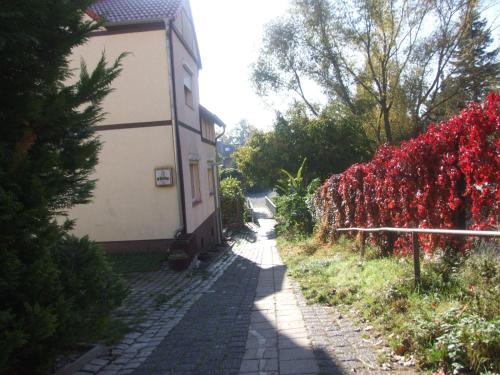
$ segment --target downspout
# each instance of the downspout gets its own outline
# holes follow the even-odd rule
[[[220,180],[217,159],[217,143],[220,137],[224,135],[226,129],[226,125],[222,124],[223,129],[222,133],[215,137],[216,151],[215,173],[216,175],[216,191],[215,204],[215,208],[217,215],[216,221],[217,225],[218,238],[218,242],[222,244],[222,222],[220,202]]]
[[[173,102],[173,111],[172,115],[173,121],[173,128],[175,136],[176,151],[178,170],[178,177],[180,194],[180,208],[182,227],[180,234],[186,234],[187,232],[186,208],[184,182],[183,161],[181,149],[180,134],[178,123],[177,99],[175,77],[175,69],[174,62],[172,22],[170,19],[167,24],[167,20],[164,25],[168,26],[167,32],[168,36],[169,63],[169,67],[171,78],[171,90]]]

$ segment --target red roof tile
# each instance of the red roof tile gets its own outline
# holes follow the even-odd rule
[[[176,14],[183,0],[98,0],[89,8],[107,22],[114,23],[119,22],[136,21],[158,19],[168,19],[173,18]]]

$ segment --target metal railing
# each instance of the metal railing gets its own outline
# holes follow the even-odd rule
[[[250,199],[248,198],[246,198],[246,205],[250,215],[251,222],[254,223],[255,223],[255,221],[254,208],[252,203]]]
[[[276,206],[272,200],[267,196],[265,196],[265,202],[266,206],[273,216],[273,218],[276,214]]]
[[[409,228],[379,227],[381,228],[366,228],[353,227],[349,228],[337,228],[336,231],[341,232],[359,232],[363,233],[361,240],[361,256],[364,257],[365,249],[365,237],[364,233],[387,232],[412,234],[413,259],[414,269],[415,285],[418,286],[421,280],[420,253],[419,249],[418,234],[433,234],[457,236],[464,236],[468,237],[472,236],[477,237],[481,237],[500,238],[500,231],[486,231],[464,230],[443,229]]]

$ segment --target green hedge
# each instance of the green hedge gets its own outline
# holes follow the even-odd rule
[[[245,207],[245,199],[240,181],[233,177],[229,177],[221,181],[220,186],[220,196],[223,226],[225,227],[234,229],[242,227],[244,223]]]

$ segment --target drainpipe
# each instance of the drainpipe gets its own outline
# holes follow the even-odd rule
[[[182,225],[182,229],[176,233],[176,237],[187,233],[186,207],[184,183],[183,162],[181,149],[180,134],[178,123],[177,99],[175,77],[175,70],[173,46],[173,28],[171,20],[164,20],[167,29],[168,39],[167,47],[169,55],[168,60],[169,64],[168,68],[170,73],[171,83],[170,87],[171,97],[173,110],[172,117],[173,128],[175,139],[175,145],[177,162],[179,190],[180,206],[180,210]]]
[[[220,198],[219,194],[220,190],[220,180],[217,159],[217,143],[220,137],[224,135],[226,129],[226,125],[222,123],[223,130],[221,134],[217,135],[215,139],[216,149],[215,171],[216,176],[215,181],[216,179],[216,185],[215,208],[217,217],[216,218],[218,238],[218,242],[222,244],[222,221],[220,203]]]

